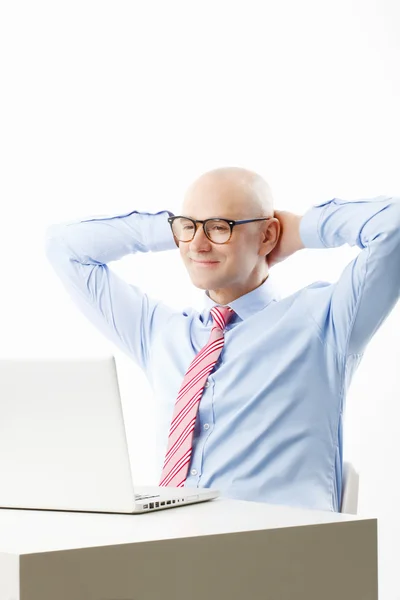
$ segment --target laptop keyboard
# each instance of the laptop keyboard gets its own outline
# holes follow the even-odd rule
[[[140,500],[149,498],[153,498],[160,497],[159,495],[145,495],[135,494],[135,500]]]

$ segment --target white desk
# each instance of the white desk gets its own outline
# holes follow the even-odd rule
[[[169,509],[141,515],[116,515],[0,509],[0,600],[294,600],[378,600],[377,549],[377,519],[358,516],[219,498],[208,502]]]

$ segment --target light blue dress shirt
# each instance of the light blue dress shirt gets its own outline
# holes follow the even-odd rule
[[[342,489],[342,421],[348,387],[370,339],[397,303],[400,293],[400,197],[379,196],[368,200],[344,201],[336,198],[310,208],[301,219],[300,237],[307,248],[333,248],[347,243],[363,250],[346,267],[336,283],[318,281],[281,300],[268,278],[261,286],[230,303],[236,314],[225,331],[225,344],[218,361],[210,375],[200,402],[186,487],[217,488],[225,497],[339,512]],[[161,474],[175,401],[188,366],[209,338],[212,325],[210,310],[215,304],[204,291],[204,309],[200,313],[192,308],[177,310],[148,296],[145,291],[124,281],[106,265],[128,254],[177,249],[168,222],[169,211],[150,213],[133,211],[122,215],[96,217],[49,226],[46,236],[46,255],[73,300],[95,327],[128,356],[143,370],[153,390],[158,407],[158,461]]]

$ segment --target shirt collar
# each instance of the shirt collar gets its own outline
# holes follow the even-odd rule
[[[271,280],[271,276],[269,275],[265,282],[255,289],[227,304],[235,311],[235,312],[242,321],[268,306],[272,302],[279,300],[279,296]],[[202,312],[202,318],[203,324],[207,325],[210,318],[212,318],[210,314],[211,308],[218,304],[209,297],[207,289],[204,294],[204,308]],[[237,317],[233,317],[233,321],[237,319]]]

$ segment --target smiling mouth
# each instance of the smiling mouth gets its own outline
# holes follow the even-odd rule
[[[193,262],[197,264],[216,264],[220,261],[197,261],[193,259],[191,259],[192,261]]]

